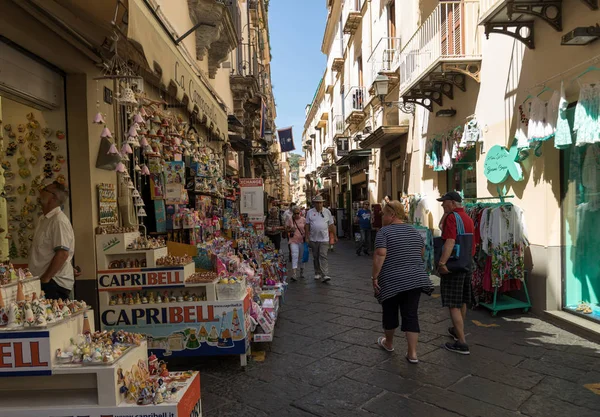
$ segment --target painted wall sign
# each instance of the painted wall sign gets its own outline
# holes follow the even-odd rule
[[[498,145],[493,146],[488,152],[484,164],[484,174],[489,182],[496,184],[502,183],[507,180],[509,175],[515,181],[520,181],[524,179],[522,167],[517,160],[518,156],[518,148],[513,144],[510,149],[506,149],[505,147]]]
[[[0,376],[22,376],[51,375],[51,364],[49,335],[49,331],[40,331],[38,332],[4,332],[0,333]]]
[[[112,270],[98,271],[98,282],[99,290],[123,290],[140,289],[143,287],[184,287],[184,268],[175,269],[167,267],[164,268],[148,268],[140,269],[140,268],[110,271]]]

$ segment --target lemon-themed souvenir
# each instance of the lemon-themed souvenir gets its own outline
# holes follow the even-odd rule
[[[13,156],[16,154],[17,148],[17,143],[13,142],[12,142],[8,144],[6,151],[6,155],[9,156]]]
[[[17,128],[18,132],[20,133],[24,133],[26,129],[24,124],[19,124]]]
[[[19,167],[25,167],[27,164],[27,159],[24,157],[22,156],[17,159],[17,163]]]
[[[63,185],[66,185],[66,177],[62,174],[61,174],[57,176],[56,181]]]
[[[30,169],[25,167],[24,167],[20,169],[19,168],[19,173],[20,177],[24,179],[30,177],[31,173]]]
[[[6,171],[11,169],[11,162],[6,160],[4,161],[2,161],[0,165],[2,168],[3,169]]]
[[[61,164],[67,163],[66,162],[66,158],[62,155],[57,155],[56,157],[56,161]]]
[[[37,164],[39,160],[37,156],[36,155],[32,155],[29,159],[29,163],[33,166]]]
[[[27,144],[30,151],[33,155],[37,155],[40,151],[40,150],[39,146],[31,142]]]
[[[17,190],[18,194],[25,194],[27,191],[27,185],[25,184],[21,184],[21,185],[17,187]]]
[[[60,163],[55,163],[52,167],[52,168],[54,172],[59,172],[61,170],[62,166]]]
[[[34,112],[31,112],[27,114],[26,117],[28,121],[31,121],[35,119],[35,117],[33,113]]]
[[[8,180],[12,180],[15,176],[14,172],[6,171],[3,174],[5,179]]]
[[[65,134],[62,130],[58,130],[57,129],[56,134],[57,139],[61,140],[65,139],[66,135]]]
[[[41,130],[42,135],[47,138],[51,136],[52,134],[52,130],[46,127]]]
[[[33,121],[28,122],[27,127],[30,129],[34,130],[39,128],[40,126],[39,122],[35,120],[31,120]]]

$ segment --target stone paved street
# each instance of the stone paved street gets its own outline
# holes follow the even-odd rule
[[[422,296],[420,310],[421,332],[419,348],[420,364],[411,366],[405,359],[405,340],[399,331],[394,354],[378,349],[376,341],[381,332],[379,306],[373,297],[369,282],[371,261],[368,257],[355,257],[351,242],[340,242],[330,257],[332,283],[324,284],[313,281],[310,264],[305,280],[291,284],[279,317],[274,342],[254,347],[266,351],[264,362],[250,361],[246,370],[240,369],[238,357],[205,359],[196,368],[201,371],[203,416],[223,416],[420,416],[435,417],[468,416],[503,417],[525,415],[533,417],[575,416],[588,417],[600,416],[600,399],[587,384],[600,384],[600,346],[585,340],[530,315],[504,313],[495,319],[486,311],[469,312],[467,330],[472,355],[465,357],[445,351],[440,345],[451,339],[445,335],[449,322],[446,309],[442,309],[438,289],[433,297]]]

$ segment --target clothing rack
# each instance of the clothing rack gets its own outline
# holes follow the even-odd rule
[[[600,54],[594,57],[577,64],[553,76],[549,77],[549,78],[530,87],[527,91],[540,87],[545,86],[545,84],[558,78],[584,65],[588,64],[592,64],[600,62]]]
[[[490,310],[492,316],[496,316],[499,311],[518,309],[522,309],[524,313],[528,312],[532,305],[528,291],[527,284],[528,271],[526,271],[522,283],[522,287],[526,300],[527,301],[522,301],[504,294],[498,294],[498,287],[495,287],[493,297],[493,301],[490,303],[481,302],[478,304]],[[501,199],[500,203],[513,204],[511,203],[507,203],[503,200],[509,198],[514,198],[513,194],[504,196],[475,198],[466,198],[463,200],[471,200],[474,202],[466,204],[478,204],[475,202],[483,200],[487,201]]]

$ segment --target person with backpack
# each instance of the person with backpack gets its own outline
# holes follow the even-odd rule
[[[475,254],[476,244],[473,238],[474,224],[472,220],[467,214],[462,206],[462,197],[455,191],[451,191],[436,200],[442,203],[444,214],[442,229],[442,238],[443,244],[437,266],[441,279],[440,289],[443,307],[448,307],[453,324],[447,331],[455,339],[454,343],[446,343],[444,347],[449,351],[465,355],[471,354],[466,341],[464,331],[464,322],[466,318],[467,306],[471,304],[472,258]],[[467,242],[467,248],[459,247],[459,241]],[[452,265],[448,262],[452,260]]]
[[[281,246],[281,234],[285,229],[283,222],[279,213],[279,209],[276,207],[272,207],[269,211],[266,221],[265,228],[265,235],[274,243],[275,249],[279,251]]]

